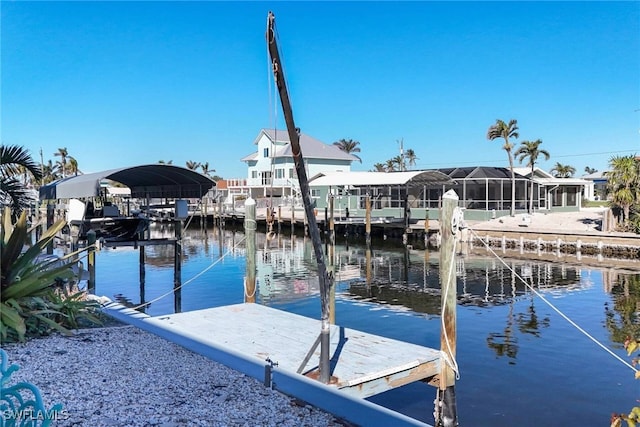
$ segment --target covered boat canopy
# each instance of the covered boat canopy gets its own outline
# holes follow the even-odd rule
[[[118,182],[128,187],[131,191],[131,198],[202,198],[211,188],[215,187],[215,182],[208,177],[192,170],[177,166],[165,164],[152,164],[114,169],[101,172],[87,174],[64,178],[40,187],[40,200],[88,197],[93,197],[101,195],[101,182],[106,179]]]
[[[436,185],[449,184],[453,182],[450,177],[436,170],[429,170],[425,171],[393,172],[343,172],[321,173],[315,176],[309,181],[309,185],[313,187],[320,186],[327,187],[332,186],[344,186],[363,187],[405,185],[409,187],[417,187],[427,185]]]

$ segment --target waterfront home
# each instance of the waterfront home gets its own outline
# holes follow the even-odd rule
[[[300,188],[295,168],[289,136],[286,130],[268,129],[261,129],[253,143],[257,148],[255,152],[240,159],[247,164],[247,180],[242,182],[245,193],[256,199],[269,197],[282,198],[278,203],[288,203],[300,198]],[[341,172],[350,172],[352,163],[356,157],[341,150],[336,146],[331,144],[326,144],[304,133],[300,133],[300,144],[305,164],[305,168],[308,178],[320,173]],[[229,183],[228,188],[229,194],[237,193],[238,189]]]
[[[372,215],[380,217],[403,217],[405,205],[412,219],[436,218],[443,194],[451,188],[459,195],[459,206],[465,209],[465,219],[484,220],[509,214],[511,203],[511,175],[508,168],[476,166],[478,167],[445,168],[428,171],[396,172],[366,172],[320,173],[310,180],[311,194],[317,208],[322,209],[327,206],[330,195],[334,197],[334,208],[339,216],[348,212],[352,216],[364,216],[365,196],[370,195],[372,203]],[[580,194],[587,181],[575,178],[556,178],[537,168],[533,176],[534,211],[564,211],[579,210],[581,205]],[[516,213],[527,213],[531,190],[530,169],[515,168],[516,204]]]
[[[580,209],[582,204],[582,196],[591,182],[580,178],[565,178],[555,177],[549,173],[541,169],[536,167],[533,176],[534,183],[537,184],[538,190],[536,193],[534,185],[534,209],[554,211],[575,211]],[[514,168],[514,172],[529,179],[531,178],[531,168]]]

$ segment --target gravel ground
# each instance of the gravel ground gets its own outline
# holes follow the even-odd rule
[[[11,344],[4,347],[9,357],[9,364],[18,364],[21,368],[12,375],[9,385],[19,381],[30,382],[39,388],[47,410],[55,403],[62,403],[64,407],[57,425],[62,426],[271,426],[343,426],[341,422],[329,414],[265,387],[258,381],[133,326],[111,327],[80,330],[70,337],[58,335],[32,340],[24,344]]]

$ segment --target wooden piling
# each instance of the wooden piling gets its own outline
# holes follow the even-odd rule
[[[292,199],[291,204],[291,234],[293,235],[295,231],[295,213],[294,202]]]
[[[55,220],[54,215],[55,217],[55,207],[53,204],[49,203],[47,204],[46,217],[46,228],[47,230],[54,224]],[[48,255],[54,254],[53,253],[53,238],[50,243],[47,245],[46,250]]]
[[[369,195],[368,194],[365,198],[365,205],[366,211],[365,222],[366,220],[365,229],[365,233],[366,243],[368,247],[371,243],[371,199]]]
[[[278,234],[281,234],[282,216],[282,206],[279,205],[278,208]]]
[[[454,190],[449,190],[443,197],[443,203],[440,226],[442,237],[442,242],[440,250],[440,276],[442,299],[441,352],[443,353],[439,378],[439,419],[436,424],[446,427],[458,426],[454,386],[456,377],[456,307],[455,242],[455,234],[461,231],[453,229],[453,219],[459,198]]]
[[[177,313],[181,312],[181,278],[182,256],[182,221],[178,219],[175,223],[175,239],[176,237],[174,248],[174,312]]]
[[[329,224],[330,244],[333,245],[335,244],[335,230],[334,209],[334,198],[333,196],[329,196]]]
[[[95,293],[95,254],[96,234],[94,230],[89,230],[86,235],[87,235],[87,248],[88,246],[87,260],[89,276],[88,285],[87,283],[88,292],[92,294]]]
[[[256,203],[254,199],[250,198],[245,201],[245,220],[244,225],[246,240],[246,271],[244,291],[244,301],[247,303],[255,303],[256,283],[256,231],[257,227],[256,218]]]
[[[139,248],[139,271],[140,293],[140,304],[145,304],[145,292],[146,272],[145,265],[146,261],[145,246],[141,245]]]

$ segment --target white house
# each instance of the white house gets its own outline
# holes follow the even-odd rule
[[[549,173],[537,167],[534,170],[533,178],[534,182],[539,184],[539,196],[534,195],[534,199],[538,196],[540,201],[539,208],[541,209],[554,210],[559,211],[580,209],[582,204],[581,198],[585,188],[589,185],[589,181],[578,178],[563,178],[555,177]],[[514,172],[528,178],[531,178],[531,167],[523,167],[521,168],[514,168]]]
[[[241,159],[247,163],[248,167],[246,184],[252,197],[257,198],[270,196],[277,197],[294,197],[299,196],[299,186],[293,158],[289,136],[286,130],[262,129],[254,141],[257,151]],[[320,173],[335,172],[350,172],[352,162],[358,158],[341,150],[335,145],[326,144],[304,133],[300,133],[300,145],[307,175],[309,178]]]

